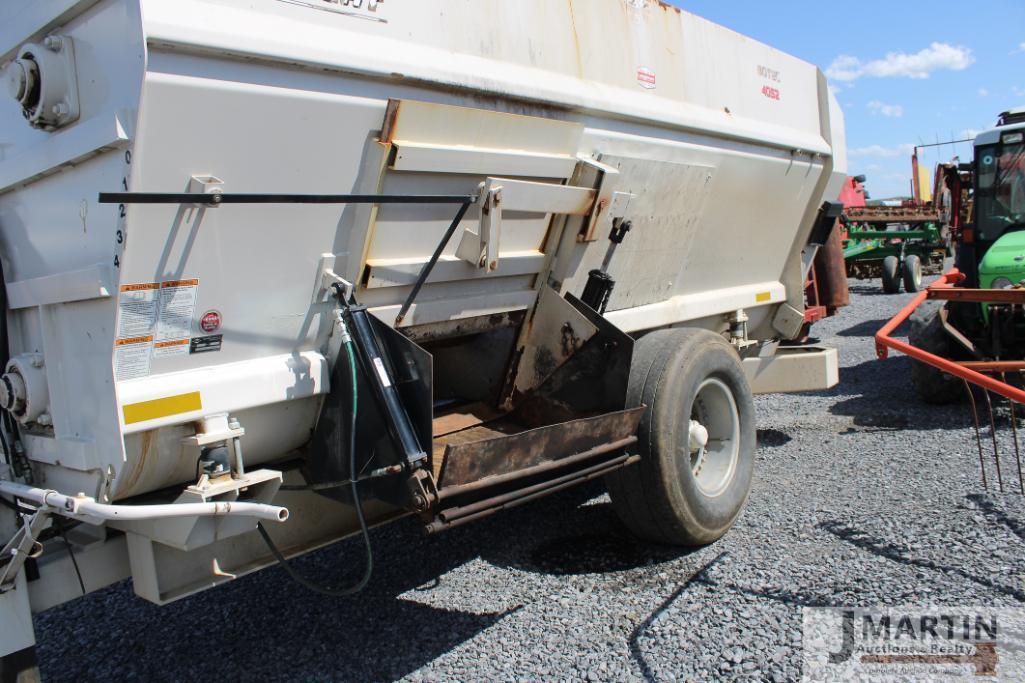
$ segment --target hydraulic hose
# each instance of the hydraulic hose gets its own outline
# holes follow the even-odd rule
[[[349,482],[356,514],[366,549],[366,566],[362,578],[354,585],[341,589],[332,589],[315,583],[300,575],[289,563],[274,543],[261,523],[256,526],[258,530],[274,557],[291,578],[309,590],[324,596],[334,598],[351,596],[363,590],[369,582],[373,571],[373,555],[369,533],[359,496],[356,463],[356,437],[358,397],[356,359],[354,343],[339,315],[338,320],[344,342],[351,381],[352,398],[348,440],[348,448],[350,475]]]

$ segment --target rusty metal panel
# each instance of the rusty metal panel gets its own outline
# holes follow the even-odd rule
[[[494,431],[489,439],[447,445],[439,483],[441,487],[463,485],[490,477],[503,475],[590,450],[605,443],[617,441],[634,434],[644,411],[643,407],[534,429],[511,435],[499,435]]]
[[[546,286],[540,292],[536,307],[523,326],[516,351],[517,359],[511,369],[506,391],[506,398],[527,393],[543,383],[590,339],[594,336],[598,328],[551,288]]]
[[[583,414],[606,413],[624,408],[634,340],[571,294],[565,299],[599,331],[583,344],[571,358],[560,366],[538,387],[526,395],[514,393],[507,403],[513,408],[517,418],[523,425],[536,426],[571,420]]]

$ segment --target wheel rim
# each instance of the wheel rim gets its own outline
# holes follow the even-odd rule
[[[913,265],[913,270],[912,268],[914,282],[917,286],[921,286],[922,276],[922,267],[920,261],[916,261]]]
[[[696,484],[705,496],[714,497],[725,491],[733,477],[739,457],[740,420],[736,402],[730,389],[724,382],[716,378],[708,378],[699,385],[691,412],[688,432],[690,469]]]

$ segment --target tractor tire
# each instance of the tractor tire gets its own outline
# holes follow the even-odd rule
[[[939,314],[942,305],[938,302],[924,302],[910,318],[908,338],[911,345],[933,354],[949,359],[955,347],[944,329]],[[965,389],[963,381],[932,366],[912,359],[911,372],[911,380],[916,394],[923,402],[934,405],[944,405],[958,402],[965,397]]]
[[[646,540],[669,545],[692,546],[711,543],[726,533],[742,511],[751,487],[756,446],[754,406],[751,390],[737,352],[720,336],[703,329],[679,328],[654,332],[639,339],[635,346],[627,397],[627,406],[648,405],[638,431],[641,462],[607,475],[606,481],[614,509],[629,531]]]
[[[900,289],[900,262],[897,257],[892,255],[884,258],[881,267],[881,271],[882,286],[884,293],[891,294],[898,293]]]
[[[920,257],[914,254],[910,254],[905,256],[901,267],[903,284],[906,292],[913,293],[920,291],[922,286],[922,266]]]

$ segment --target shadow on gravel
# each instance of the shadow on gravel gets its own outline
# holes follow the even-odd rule
[[[410,596],[446,588],[446,574],[474,560],[552,575],[615,572],[672,560],[687,552],[645,544],[630,538],[606,502],[590,502],[605,491],[598,481],[434,537],[426,537],[416,519],[408,518],[371,531],[376,571],[366,591],[350,599],[324,599],[293,582],[280,568],[271,568],[160,608],[131,595],[131,585],[124,582],[36,616],[44,680],[242,680],[248,672],[260,671],[260,680],[395,680],[412,673],[459,646],[520,609],[522,605],[477,610],[465,606],[482,603],[459,584],[445,608],[423,603]],[[360,539],[350,539],[292,561],[296,570],[312,581],[334,587],[352,584],[362,571],[363,553]]]
[[[54,609],[36,617],[44,680],[247,680],[247,672],[259,672],[260,680],[396,680],[437,659],[520,608],[480,613],[435,607],[399,597],[404,593],[426,584],[476,556],[474,538],[455,534],[432,544],[410,519],[371,532],[375,553],[375,575],[366,591],[350,599],[331,599],[318,596],[292,581],[279,567],[269,569],[161,608],[132,596],[130,584],[116,586]],[[362,552],[359,540],[342,542],[293,561],[293,567],[308,579],[334,588],[352,584],[362,570]],[[83,651],[97,654],[84,658]]]
[[[897,295],[885,293],[882,289],[881,281],[877,280],[864,282],[858,282],[849,280],[849,293],[861,296],[872,296],[893,297],[896,299]]]
[[[854,434],[864,432],[948,429],[954,426],[969,426],[970,415],[964,405],[935,406],[922,403],[915,394],[910,381],[911,360],[904,356],[896,356],[884,361],[872,360],[841,370],[841,384],[824,392],[813,392],[809,395],[830,396],[838,399],[828,409],[831,414],[851,417],[853,426],[841,434]]]
[[[678,559],[697,550],[646,543],[632,535],[617,518],[609,502],[600,502],[580,506],[563,512],[564,518],[562,525],[579,531],[569,535],[558,534],[518,553],[515,548],[497,555],[485,555],[483,559],[500,566],[553,575],[597,574],[622,571],[659,564]]]
[[[882,539],[874,537],[867,532],[837,521],[819,523],[816,527],[839,539],[869,553],[892,561],[907,566],[936,571],[959,576],[967,580],[1013,598],[1021,602],[1025,602],[1025,592],[1015,588],[998,584],[989,579],[975,575],[959,567],[940,563],[928,559],[911,557],[906,551]]]
[[[857,337],[874,338],[875,334],[889,321],[889,318],[878,320],[864,321],[836,333],[836,336],[845,337]],[[895,331],[894,336],[907,336],[907,323],[904,323]],[[893,314],[896,314],[896,309]]]
[[[757,429],[757,448],[773,448],[780,447],[790,442],[793,439],[789,435],[782,431],[774,429]]]
[[[1025,542],[1025,523],[1009,515],[998,507],[991,496],[982,494],[973,494],[965,497],[970,501],[973,502],[984,515],[1003,526],[1022,541]]]
[[[707,573],[719,562],[729,557],[729,552],[723,552],[704,565],[676,589],[631,632],[628,642],[631,655],[640,668],[645,681],[654,681],[659,680],[648,663],[640,646],[640,639],[645,633],[672,604],[689,588],[696,583],[713,583],[707,579]]]

